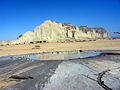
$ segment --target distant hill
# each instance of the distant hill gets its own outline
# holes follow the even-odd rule
[[[34,32],[32,32],[30,31],[23,34],[19,36],[18,36],[17,40],[13,40],[8,42],[6,41],[5,41],[1,43],[5,45],[8,44],[25,44],[32,43],[53,42],[67,42],[74,41],[91,40],[98,39],[109,38],[109,35],[107,31],[103,28],[90,28],[86,26],[82,26],[78,27],[70,23],[63,23],[62,25],[62,23],[49,20],[46,21],[39,26],[35,27]]]

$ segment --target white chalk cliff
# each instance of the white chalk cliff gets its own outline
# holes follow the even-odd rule
[[[86,26],[82,26],[78,27],[72,24],[68,23],[64,23],[64,24],[57,22],[49,20],[46,21],[42,24],[39,26],[35,27],[34,32],[27,32],[21,35],[16,39],[18,40],[13,40],[8,42],[4,42],[1,44],[21,44],[34,43],[49,42],[60,42],[75,41],[79,41],[83,40],[92,39],[92,40],[94,39],[109,38],[108,32],[105,29],[101,28],[89,28]]]

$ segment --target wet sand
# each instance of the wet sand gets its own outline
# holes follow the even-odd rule
[[[14,45],[0,46],[0,57],[2,56],[17,55],[22,54],[35,53],[47,51],[57,51],[72,50],[120,50],[120,39],[116,39],[114,40],[100,40],[94,41],[82,42],[78,42],[62,43],[45,43],[35,44],[19,45]],[[38,49],[31,49],[35,47],[35,45],[39,45],[41,47]]]
[[[104,71],[109,69],[110,71],[106,73],[102,77],[102,82],[103,80],[105,85],[106,85],[113,90],[120,90],[120,50],[103,50],[104,53],[102,55],[98,56],[81,59],[76,59],[65,61],[41,61],[23,60],[24,59],[18,60],[10,60],[0,61],[0,90],[44,90],[106,90],[98,83],[97,79],[100,73]],[[32,79],[10,79],[9,77],[14,75],[23,76],[30,76],[34,78]]]

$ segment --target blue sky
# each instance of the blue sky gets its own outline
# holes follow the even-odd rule
[[[67,22],[72,23],[78,26],[85,25],[86,25],[89,27],[102,27],[106,29],[112,36],[114,36],[113,32],[118,31],[120,32],[120,0],[0,0],[0,41],[5,40],[12,40],[16,39],[19,35],[24,33],[27,31],[33,31],[35,27],[39,25],[45,21],[46,20],[51,20],[58,21],[62,23]]]

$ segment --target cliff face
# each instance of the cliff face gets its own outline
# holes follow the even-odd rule
[[[57,22],[49,20],[46,21],[42,24],[39,26],[37,26],[34,30],[34,32],[27,32],[21,35],[16,39],[18,40],[14,40],[8,43],[9,44],[21,44],[32,43],[51,42],[59,42],[74,41],[78,41],[90,39],[95,39],[106,38],[110,37],[108,36],[108,32],[105,29],[101,28],[89,28],[86,26],[82,26],[78,27],[70,23],[64,23],[64,24]]]

